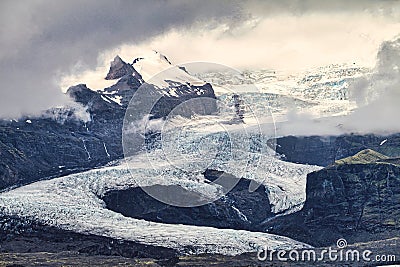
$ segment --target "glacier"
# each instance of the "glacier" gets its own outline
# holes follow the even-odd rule
[[[259,246],[266,245],[274,249],[286,249],[307,247],[307,245],[287,238],[270,234],[226,229],[157,223],[125,217],[120,214],[106,209],[104,202],[98,197],[113,188],[126,188],[133,185],[130,173],[122,163],[121,165],[103,168],[55,179],[38,182],[6,192],[0,195],[0,210],[3,214],[20,216],[32,219],[67,230],[71,230],[79,233],[92,234],[127,240],[135,241],[143,244],[163,246],[176,249],[182,253],[216,253],[232,255],[248,252],[256,251]],[[140,170],[135,170],[144,176],[151,175],[146,169]],[[163,181],[152,181],[144,180],[146,184],[163,183]],[[205,186],[198,190],[207,191],[211,190]],[[196,182],[184,181],[187,186]],[[163,184],[174,182],[165,180]]]
[[[206,183],[202,174],[206,168],[220,170],[236,176],[249,179],[266,186],[273,211],[278,214],[284,212],[289,213],[298,209],[305,200],[306,174],[321,167],[285,162],[279,159],[268,144],[269,136],[258,133],[254,125],[237,125],[227,124],[224,117],[200,116],[191,119],[178,117],[165,121],[162,142],[155,147],[133,156],[119,161],[112,166],[105,167],[50,180],[40,181],[0,194],[0,213],[25,217],[67,230],[71,230],[80,233],[92,234],[133,241],[145,244],[162,246],[175,249],[183,253],[217,253],[231,255],[257,251],[258,247],[266,245],[272,249],[287,249],[308,247],[308,245],[291,239],[266,233],[206,227],[157,223],[127,217],[107,209],[101,198],[107,191],[155,185],[179,185],[188,190],[197,192],[207,198],[214,199],[221,197],[221,188],[218,184]]]
[[[126,217],[121,214],[107,209],[102,197],[109,191],[156,185],[177,185],[189,191],[198,193],[208,202],[224,196],[224,187],[206,180],[203,173],[209,168],[252,181],[249,190],[255,190],[258,185],[264,185],[273,212],[278,216],[295,212],[302,208],[306,195],[306,175],[322,167],[285,162],[275,153],[273,139],[277,137],[276,122],[284,122],[291,110],[313,113],[318,117],[341,115],[350,112],[355,107],[348,94],[348,87],[351,80],[366,73],[365,69],[349,66],[331,66],[292,76],[286,76],[267,70],[225,73],[215,72],[192,74],[190,69],[192,65],[174,66],[161,54],[155,52],[149,58],[137,58],[132,64],[143,76],[144,80],[154,83],[161,90],[167,87],[166,95],[177,96],[170,86],[211,83],[217,95],[218,115],[194,115],[188,118],[177,115],[155,120],[143,119],[136,127],[136,131],[161,131],[160,138],[138,153],[117,161],[108,166],[49,180],[41,181],[0,193],[0,213],[29,218],[53,226],[80,233],[93,234],[171,248],[186,254],[213,253],[232,255],[257,251],[258,247],[267,245],[271,249],[288,249],[309,247],[308,245],[288,238],[266,233],[198,226],[164,224]],[[232,98],[237,92],[244,101],[244,123],[235,123],[231,120],[235,115]],[[113,92],[108,92],[107,99],[121,104],[121,99]],[[247,220],[238,208],[233,207],[242,219]],[[102,144],[108,155],[106,144]]]

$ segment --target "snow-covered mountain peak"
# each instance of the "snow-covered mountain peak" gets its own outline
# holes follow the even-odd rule
[[[140,61],[143,60],[150,60],[154,62],[158,62],[159,64],[163,64],[172,65],[172,64],[165,55],[155,50],[152,50],[152,51],[141,55],[133,60],[132,65],[134,65]]]
[[[189,74],[184,68],[172,65],[166,56],[156,51],[152,51],[137,58],[131,63],[127,63],[118,55],[111,61],[108,73],[105,78],[101,78],[100,73],[96,73],[96,79],[100,79],[114,83],[102,88],[95,88],[87,87],[85,82],[80,82],[78,86],[69,87],[68,91],[75,101],[87,104],[89,103],[93,106],[105,106],[117,104],[117,108],[122,107],[127,107],[131,99],[141,86],[145,84],[146,95],[149,90],[155,95],[162,97],[166,97],[163,109],[164,110],[160,116],[165,116],[164,111],[172,109],[176,104],[177,97],[182,99],[178,101],[185,101],[188,99],[199,97],[208,97],[215,98],[215,94],[211,85]],[[92,105],[94,100],[99,101],[98,105]],[[206,111],[207,114],[214,112],[214,108],[213,111]],[[94,91],[96,96],[92,95]]]
[[[132,65],[141,75],[143,79],[147,82],[155,85],[161,88],[170,87],[170,83],[167,81],[174,82],[181,84],[200,85],[204,85],[205,82],[189,74],[182,69],[178,66],[172,64],[164,54],[154,50],[149,53],[140,57],[138,57],[134,60]]]
[[[154,60],[154,61],[158,61],[160,64],[173,65],[164,54],[163,54],[158,51],[154,50],[148,56],[148,58]]]

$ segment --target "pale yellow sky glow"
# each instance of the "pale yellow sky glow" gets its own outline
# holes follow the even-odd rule
[[[99,56],[99,64],[96,70],[88,70],[78,75],[71,75],[63,79],[62,85],[64,89],[69,85],[83,82],[95,88],[104,88],[109,82],[101,80],[108,70],[109,64],[113,57],[118,54],[125,60],[129,62],[153,49],[165,54],[174,64],[194,61],[213,62],[239,69],[273,69],[286,72],[296,72],[330,64],[355,63],[359,66],[373,67],[376,60],[376,54],[383,41],[392,39],[400,33],[400,23],[393,19],[364,12],[358,13],[316,13],[297,16],[286,14],[264,17],[254,17],[238,25],[232,26],[228,24],[198,24],[188,29],[173,29],[144,42],[139,44],[124,44],[114,49],[106,51]]]

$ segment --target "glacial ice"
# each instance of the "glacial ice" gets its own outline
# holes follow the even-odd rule
[[[105,167],[50,180],[41,181],[0,194],[0,212],[29,218],[64,229],[82,233],[93,234],[134,241],[146,244],[173,248],[184,253],[218,253],[232,255],[254,251],[260,246],[267,245],[272,249],[287,249],[304,247],[308,245],[291,239],[270,234],[237,230],[206,227],[157,223],[127,217],[107,209],[101,198],[107,191],[140,186],[160,185],[179,185],[186,189],[198,192],[211,198],[219,195],[221,191],[218,185],[205,183],[202,173],[206,167],[227,172],[236,176],[253,180],[266,186],[273,213],[290,212],[298,209],[305,199],[305,181],[307,173],[321,168],[316,166],[301,165],[282,161],[274,155],[273,150],[267,145],[268,137],[253,131],[250,124],[244,132],[241,125],[224,124],[223,131],[218,126],[224,120],[205,116],[183,122],[184,118],[179,118],[181,127],[171,123],[164,128],[164,143],[160,147],[120,161],[116,166]]]

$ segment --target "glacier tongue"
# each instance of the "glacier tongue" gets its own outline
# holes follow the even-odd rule
[[[129,218],[107,209],[101,198],[105,193],[111,190],[154,185],[179,185],[186,189],[197,192],[209,198],[217,198],[221,196],[221,189],[220,185],[205,183],[202,173],[206,168],[220,170],[241,177],[248,178],[266,186],[273,212],[291,212],[301,206],[305,199],[306,174],[321,167],[283,162],[277,158],[267,144],[268,136],[252,131],[253,127],[240,125],[222,124],[223,118],[204,116],[198,118],[186,119],[180,118],[180,123],[166,125],[163,134],[165,143],[158,148],[146,151],[131,158],[127,158],[117,166],[105,167],[46,181],[41,181],[0,194],[0,211],[6,214],[27,217],[64,229],[82,233],[87,233],[134,241],[151,245],[158,245],[176,249],[184,253],[218,253],[232,255],[254,251],[260,246],[267,245],[272,249],[287,249],[304,247],[308,245],[287,238],[265,233],[207,227],[164,224]]]
[[[128,171],[121,165],[86,172],[46,181],[37,182],[5,193],[0,195],[0,209],[2,213],[27,217],[67,230],[83,233],[93,234],[134,241],[145,244],[163,246],[175,249],[183,253],[217,253],[229,255],[234,255],[246,252],[256,251],[259,246],[267,245],[272,249],[286,249],[307,247],[307,245],[287,238],[270,234],[227,229],[219,229],[208,227],[164,224],[124,217],[120,214],[106,209],[104,203],[98,198],[99,194],[112,187],[126,187],[132,182]]]

